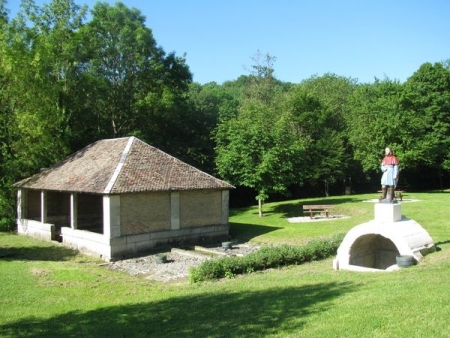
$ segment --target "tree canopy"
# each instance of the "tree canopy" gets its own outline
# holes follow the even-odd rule
[[[239,189],[250,189],[258,201],[262,215],[262,204],[273,196],[288,195],[303,190],[305,194],[327,196],[334,193],[343,193],[347,188],[371,191],[372,187],[379,185],[379,164],[386,146],[392,147],[400,161],[402,183],[419,188],[434,188],[450,184],[450,69],[448,60],[432,64],[427,61],[403,83],[387,78],[367,83],[329,73],[305,79],[298,83],[284,83],[276,78],[276,57],[259,51],[252,57],[253,63],[248,73],[222,84],[212,83],[203,84],[195,83],[185,57],[166,52],[158,44],[140,11],[119,2],[113,5],[100,1],[91,8],[78,5],[72,0],[52,0],[40,7],[31,0],[22,0],[21,11],[13,18],[9,18],[6,0],[0,1],[0,229],[11,229],[15,215],[13,183],[59,161],[66,156],[99,139],[134,136],[199,168],[227,180]]]

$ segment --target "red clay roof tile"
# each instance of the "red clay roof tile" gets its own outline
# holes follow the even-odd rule
[[[18,182],[14,186],[18,188],[22,188],[106,194],[115,194],[135,192],[154,191],[212,189],[231,189],[233,186],[193,167],[158,149],[153,147],[134,137],[102,140],[96,142],[73,154],[54,166],[31,177]]]

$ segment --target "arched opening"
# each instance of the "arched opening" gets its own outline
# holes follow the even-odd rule
[[[363,235],[356,239],[350,249],[349,256],[349,264],[362,267],[378,269],[384,270],[393,265],[396,264],[396,256],[400,254],[396,246],[390,239],[378,234],[366,234],[368,235]]]

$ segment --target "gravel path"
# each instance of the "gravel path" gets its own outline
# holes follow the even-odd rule
[[[149,279],[167,282],[187,277],[188,273],[190,267],[196,267],[206,260],[211,259],[216,259],[227,256],[244,256],[259,249],[259,247],[250,245],[246,243],[234,245],[231,249],[224,249],[221,247],[196,247],[195,250],[183,250],[174,248],[170,251],[166,252],[167,256],[167,263],[157,263],[155,254],[112,262],[105,265],[110,269],[125,272],[133,276],[138,276]]]

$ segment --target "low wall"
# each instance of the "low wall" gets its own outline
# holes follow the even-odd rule
[[[55,224],[43,223],[39,221],[24,219],[19,219],[17,222],[17,226],[18,234],[25,235],[50,241],[55,239]]]
[[[64,245],[77,250],[84,254],[96,257],[104,260],[109,261],[111,254],[110,240],[103,235],[85,230],[74,229],[67,227],[62,227],[61,230],[61,234],[63,241]]]
[[[135,235],[131,235],[113,238],[107,238],[103,235],[86,231],[73,229],[65,227],[61,229],[61,234],[63,238],[63,244],[70,247],[78,250],[83,253],[96,257],[106,261],[116,260],[138,255],[140,253],[161,247],[174,246],[180,246],[192,243],[210,242],[227,238],[229,233],[229,224],[224,225],[214,225],[181,229],[164,231]]]

